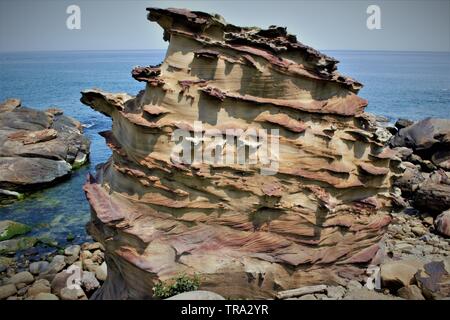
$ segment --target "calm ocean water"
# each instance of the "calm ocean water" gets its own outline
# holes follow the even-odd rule
[[[0,53],[0,100],[12,97],[22,98],[23,105],[40,109],[56,106],[64,110],[65,114],[76,118],[88,127],[84,132],[92,139],[90,164],[75,172],[70,180],[58,185],[33,194],[22,201],[0,208],[0,220],[10,219],[27,223],[34,227],[33,235],[54,237],[61,245],[65,244],[67,235],[71,233],[76,235],[75,242],[79,243],[87,238],[84,227],[89,218],[89,207],[85,199],[82,188],[87,172],[95,170],[95,166],[109,158],[110,152],[103,140],[97,133],[110,128],[111,123],[106,117],[81,104],[79,100],[81,90],[96,87],[108,91],[135,94],[145,86],[131,78],[130,72],[134,65],[158,64],[164,58],[165,49],[144,51],[48,52],[30,53]],[[403,116],[415,120],[426,117],[450,118],[450,53],[367,52],[357,51],[326,51],[326,53],[340,60],[339,71],[362,82],[365,86],[359,94],[370,101],[367,111],[388,117],[391,121]]]

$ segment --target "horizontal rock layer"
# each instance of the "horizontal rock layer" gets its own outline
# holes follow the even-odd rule
[[[391,207],[391,179],[403,171],[398,166],[400,160],[377,136],[373,118],[364,112],[367,101],[357,96],[361,84],[336,72],[337,61],[303,44],[279,26],[267,29],[243,28],[228,24],[221,17],[187,10],[150,8],[148,18],[163,27],[165,39],[171,41],[162,65],[135,68],[131,76],[147,85],[136,97],[93,90],[83,91],[81,101],[113,119],[113,130],[101,133],[114,154],[94,176],[89,177],[84,189],[93,212],[89,232],[106,246],[108,278],[96,298],[152,298],[152,288],[157,281],[169,279],[181,273],[200,274],[201,289],[213,291],[227,297],[267,298],[279,291],[317,283],[339,283],[341,277],[353,278],[361,274],[359,266],[368,263],[378,251],[378,244],[391,220],[388,212]],[[173,157],[172,152],[177,142],[172,140],[175,129],[183,129],[192,135],[191,141],[202,148],[206,147],[196,137],[195,121],[201,121],[204,130],[214,129],[222,135],[229,129],[279,129],[278,134],[271,132],[268,137],[279,140],[279,153],[270,156],[277,159],[278,168],[269,175],[261,174],[262,164],[223,164],[199,162],[190,164]]]

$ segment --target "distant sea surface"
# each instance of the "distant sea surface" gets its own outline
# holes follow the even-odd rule
[[[89,206],[81,189],[88,171],[94,171],[96,165],[108,159],[110,152],[98,132],[110,129],[111,123],[108,118],[81,104],[79,100],[81,90],[97,87],[109,92],[126,92],[134,95],[144,88],[144,84],[136,81],[129,75],[133,66],[156,64],[162,61],[166,50],[148,50],[146,51],[91,51],[67,52],[0,53],[0,100],[12,97],[19,97],[25,106],[41,109],[56,106],[64,110],[65,114],[74,117],[86,125],[85,132],[92,141],[90,160],[90,164],[74,172],[72,178],[56,186],[35,193],[23,200],[0,208],[0,220],[10,219],[33,225],[32,235],[54,238],[62,245],[66,244],[67,234],[76,235],[74,242],[79,243],[87,239],[84,227],[89,218]],[[450,118],[450,53],[386,52],[340,51],[323,51],[341,62],[337,67],[342,74],[350,76],[363,83],[364,87],[359,95],[369,100],[368,112],[384,116],[393,121],[401,117],[416,120],[427,117]]]

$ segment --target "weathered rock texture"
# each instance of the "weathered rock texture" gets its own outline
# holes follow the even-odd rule
[[[338,61],[302,44],[280,27],[265,29],[239,27],[225,23],[221,17],[187,10],[150,8],[148,18],[164,28],[164,38],[171,42],[162,65],[135,68],[131,76],[147,85],[136,97],[93,90],[83,91],[81,101],[113,119],[112,131],[102,133],[114,154],[94,176],[90,176],[84,188],[93,213],[89,230],[94,237],[105,245],[109,276],[96,298],[151,298],[153,283],[183,273],[200,275],[202,289],[216,292],[227,297],[273,297],[275,292],[310,284],[339,282],[341,277],[353,278],[361,274],[360,264],[367,264],[378,251],[378,243],[391,220],[388,212],[391,206],[391,179],[399,172],[399,160],[389,148],[385,148],[375,133],[374,119],[363,111],[368,102],[356,95],[362,84],[337,73],[336,68]],[[268,176],[260,175],[260,165],[218,165],[202,163],[191,165],[174,161],[171,154],[175,142],[171,141],[173,131],[179,127],[193,132],[193,121],[201,121],[205,129],[250,128],[279,129],[279,168],[276,174]]]
[[[21,106],[20,99],[10,99],[0,104],[0,198],[18,196],[20,192],[36,189],[52,183],[61,178],[70,174],[72,168],[85,162],[89,153],[89,140],[82,135],[82,126],[78,121],[63,115],[62,111],[54,108],[43,111],[36,110]]]

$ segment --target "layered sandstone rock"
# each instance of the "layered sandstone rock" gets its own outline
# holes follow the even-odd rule
[[[83,129],[80,123],[72,118],[65,116],[61,110],[54,108],[41,111],[21,106],[20,99],[10,99],[0,104],[0,201],[5,198],[18,197],[23,192],[38,189],[53,183],[70,174],[72,169],[83,164],[88,158],[90,141],[82,134]]]
[[[135,68],[131,76],[147,85],[136,97],[93,90],[83,91],[81,101],[113,119],[112,131],[102,133],[113,152],[112,156],[84,186],[92,210],[91,234],[105,245],[109,276],[96,298],[151,298],[154,284],[182,273],[200,275],[202,290],[210,290],[227,297],[268,298],[281,291],[309,284],[338,283],[342,277],[351,278],[358,277],[380,248],[378,244],[391,220],[391,179],[402,171],[398,168],[399,160],[391,149],[385,148],[376,131],[374,119],[363,111],[368,102],[357,95],[361,84],[336,72],[337,61],[301,43],[283,27],[272,27],[268,29],[244,28],[228,24],[220,16],[186,10],[149,8],[148,18],[164,28],[164,39],[170,42],[165,59],[161,65]],[[190,133],[188,142],[201,150],[207,148],[204,138],[197,135],[212,129],[224,136],[228,130],[279,129],[279,133],[268,131],[268,140],[279,140],[279,149],[269,151],[270,164],[277,163],[267,172],[262,171],[268,164],[224,163],[199,161],[190,163],[173,153],[180,141],[172,139],[178,128]],[[261,144],[248,142],[238,135],[236,139],[257,153]],[[239,149],[227,144],[216,149],[216,154]],[[195,121],[201,121],[202,129],[197,129]]]

